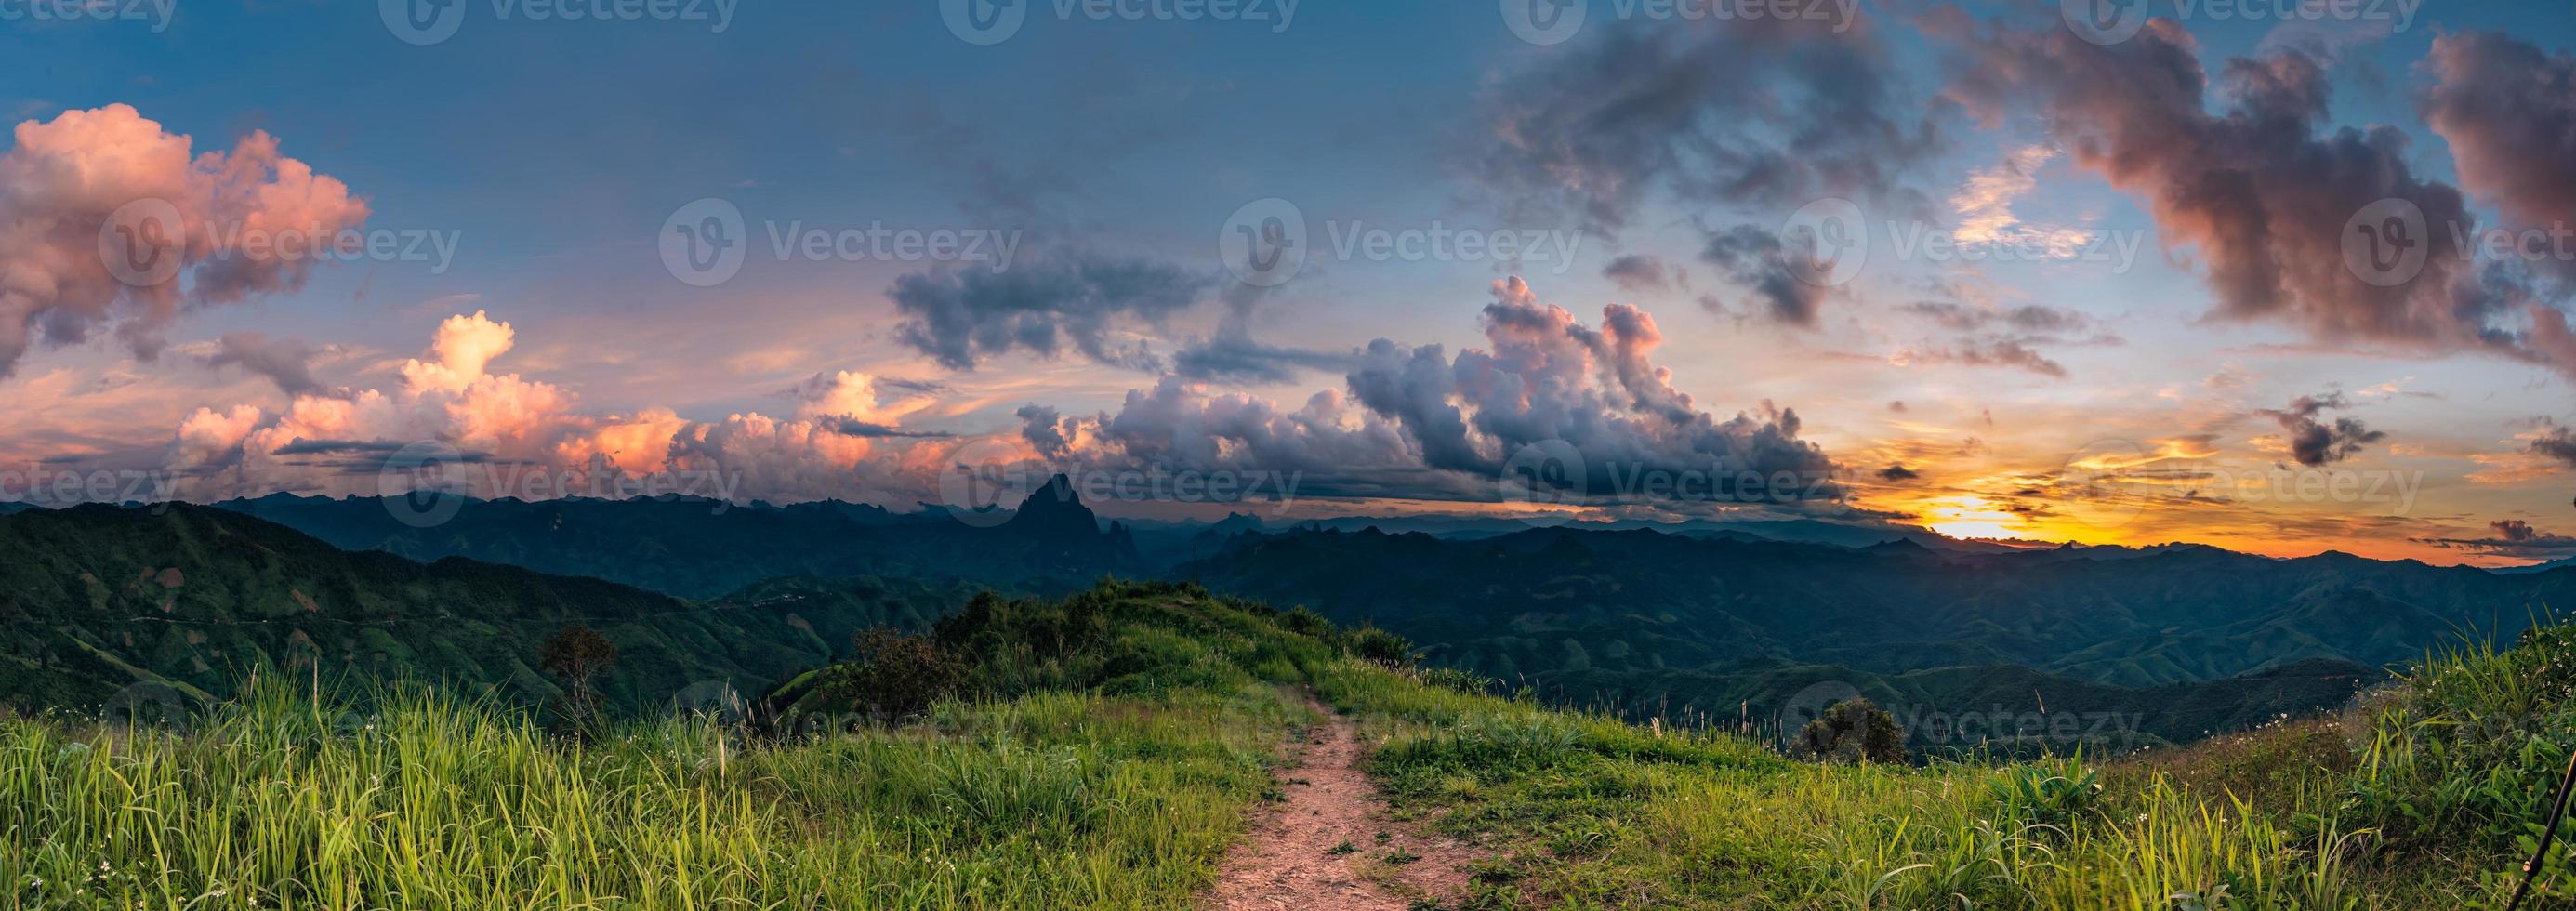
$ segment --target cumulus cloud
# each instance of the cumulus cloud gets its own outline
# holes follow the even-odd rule
[[[2576,215],[2576,176],[2565,165],[2576,160],[2576,55],[2548,52],[2504,35],[2488,32],[2468,32],[2438,36],[2424,65],[2436,79],[2421,101],[2426,122],[2449,143],[2463,186],[2498,209],[2508,224],[2520,228],[2564,226]],[[2560,263],[2560,269],[2576,269],[2576,263]]]
[[[1829,494],[1835,466],[1819,447],[1800,439],[1796,411],[1764,405],[1759,414],[1718,419],[1670,384],[1671,372],[1649,359],[1663,338],[1648,313],[1622,304],[1605,307],[1598,327],[1583,325],[1563,308],[1542,304],[1521,279],[1498,281],[1482,319],[1488,346],[1449,353],[1440,345],[1408,346],[1380,338],[1359,351],[1341,389],[1320,390],[1294,409],[1242,394],[1220,394],[1177,378],[1128,394],[1118,411],[1072,417],[1039,405],[1021,410],[1022,438],[1037,454],[1069,464],[1123,467],[1150,465],[1168,469],[1307,472],[1309,489],[1341,494],[1494,500],[1508,462],[1532,447],[1566,447],[1580,456],[1571,491],[1586,498],[1610,496],[1638,471],[1715,475],[1788,473],[1813,484],[1786,496]],[[1733,491],[1702,491],[1710,499]]]
[[[1900,171],[1936,150],[1939,136],[1920,105],[1899,92],[1888,50],[1872,19],[1835,23],[1818,20],[1761,18],[1604,30],[1603,38],[1498,81],[1483,111],[1493,137],[1481,173],[1498,197],[1566,210],[1595,230],[1612,234],[1628,223],[1649,191],[1660,187],[1690,199],[1785,210],[1822,195],[1873,196],[1891,190]]]
[[[326,236],[363,223],[369,210],[344,184],[280,153],[277,139],[256,131],[226,150],[195,151],[191,136],[169,133],[130,106],[119,104],[18,123],[13,144],[0,161],[0,300],[0,378],[13,373],[19,360],[38,342],[69,344],[109,326],[141,356],[154,357],[163,345],[161,333],[185,305],[228,303],[302,288],[313,260],[246,246],[244,237],[292,230]]]
[[[483,496],[552,496],[569,492],[523,480],[603,476],[687,476],[710,479],[702,494],[787,501],[834,497],[857,500],[896,493],[911,498],[932,487],[926,465],[907,458],[906,445],[944,445],[950,434],[902,428],[897,421],[931,403],[930,387],[829,370],[796,387],[794,415],[735,414],[718,421],[691,421],[664,407],[623,414],[586,413],[567,389],[493,369],[517,343],[517,329],[480,311],[440,322],[423,356],[399,363],[396,389],[323,392],[308,382],[274,415],[254,405],[201,409],[183,422],[168,449],[167,466],[193,479],[189,495],[207,499],[286,490],[372,496],[409,479],[385,474],[388,459],[420,444],[446,447],[438,458],[457,465],[491,467],[444,480],[453,490]],[[236,362],[280,343],[246,337],[222,346]]]
[[[2378,442],[2387,437],[2384,432],[2369,430],[2361,420],[2351,417],[2337,417],[2329,424],[2320,420],[2321,411],[2351,408],[2350,400],[2339,393],[2298,397],[2283,409],[2267,409],[2260,412],[2275,419],[2287,434],[2287,441],[2292,457],[2303,465],[2315,466],[2343,460],[2358,454],[2365,445]]]
[[[2327,72],[2316,58],[2290,48],[2228,63],[2217,80],[2225,97],[2215,111],[2195,40],[2174,20],[2154,18],[2131,40],[2105,46],[2088,42],[2063,29],[1980,28],[1959,14],[1928,19],[1957,47],[1962,61],[1950,93],[1989,123],[2034,108],[2072,161],[2144,200],[2168,245],[2192,247],[2217,298],[2216,319],[2292,324],[2329,343],[2360,341],[2438,352],[2482,352],[2536,362],[2576,375],[2576,350],[2561,314],[2494,280],[2462,258],[2450,227],[2473,225],[2458,189],[2412,174],[2406,134],[2392,127],[2329,129]],[[2386,286],[2365,281],[2344,255],[2344,228],[2364,208],[2385,199],[2405,200],[2424,214],[2424,268],[2410,279]]]
[[[1152,372],[1163,370],[1162,360],[1140,341],[1120,341],[1120,327],[1130,323],[1155,325],[1199,302],[1217,285],[1213,277],[1157,261],[1077,254],[1030,262],[1001,273],[979,268],[902,275],[888,292],[905,320],[897,327],[897,338],[953,370],[972,370],[983,361],[1016,350],[1051,359],[1071,351],[1096,362]]]

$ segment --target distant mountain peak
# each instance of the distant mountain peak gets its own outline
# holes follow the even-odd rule
[[[1024,499],[1006,527],[1048,535],[1092,537],[1101,533],[1096,514],[1084,504],[1067,476],[1058,473]]]

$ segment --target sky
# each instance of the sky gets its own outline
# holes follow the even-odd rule
[[[1065,471],[1103,513],[1154,518],[1429,513],[1672,520],[1809,518],[1922,525],[1955,537],[2137,545],[2187,540],[2282,556],[2327,551],[2497,566],[2576,556],[2576,336],[2566,324],[2576,263],[2576,11],[2563,3],[2240,0],[1979,3],[1560,0],[1403,4],[1273,0],[933,0],[843,3],[712,0],[0,0],[0,343],[0,497],[32,501],[393,492],[431,482],[493,497],[682,492],[743,499],[983,506]]]

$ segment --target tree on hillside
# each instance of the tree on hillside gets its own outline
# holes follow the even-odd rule
[[[617,648],[605,636],[585,625],[574,624],[562,628],[545,642],[540,651],[540,667],[563,684],[565,691],[563,699],[565,713],[576,723],[586,722],[596,713],[600,699],[595,682],[617,659]]]
[[[1865,698],[1855,698],[1835,704],[1801,730],[1793,742],[1793,752],[1804,758],[1843,763],[1871,762],[1901,764],[1908,761],[1904,734],[1890,714]]]
[[[838,676],[830,685],[839,697],[880,717],[893,718],[919,713],[938,699],[966,684],[969,669],[964,659],[929,636],[907,636],[891,628],[875,627],[853,634],[855,660],[837,669]]]

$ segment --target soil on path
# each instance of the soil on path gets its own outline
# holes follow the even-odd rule
[[[1204,907],[1229,911],[1340,911],[1347,909],[1407,911],[1417,899],[1445,900],[1457,897],[1469,879],[1463,868],[1477,857],[1465,846],[1389,818],[1387,805],[1358,765],[1365,752],[1351,722],[1319,704],[1313,707],[1325,721],[1310,729],[1298,749],[1297,761],[1278,772],[1286,799],[1257,818],[1248,839],[1229,856],[1217,884],[1201,903]]]

